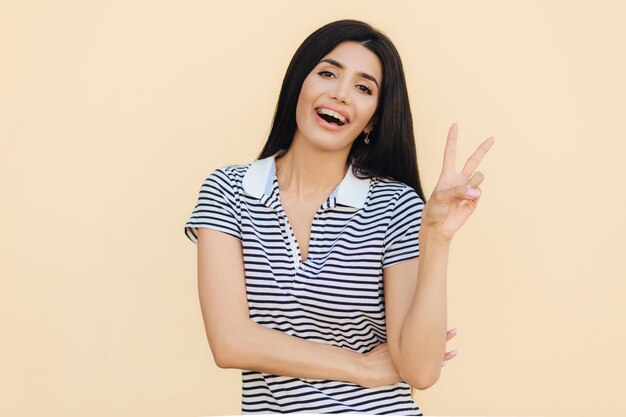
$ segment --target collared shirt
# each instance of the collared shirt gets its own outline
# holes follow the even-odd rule
[[[216,169],[206,178],[201,186],[197,204],[185,226],[185,233],[193,243],[197,243],[197,228],[206,227],[232,235],[242,242],[247,297],[250,319],[261,325],[304,339],[366,353],[387,340],[383,284],[383,269],[400,262],[419,256],[418,236],[424,202],[411,187],[395,180],[381,177],[359,178],[354,175],[350,166],[341,182],[319,208],[312,221],[307,259],[303,260],[298,242],[281,203],[275,164],[276,155],[247,164],[231,165]],[[242,370],[242,414],[267,413],[359,413],[420,416],[422,412],[411,398],[409,385],[404,381],[386,386],[367,388],[351,382],[299,378],[270,374],[254,370]]]

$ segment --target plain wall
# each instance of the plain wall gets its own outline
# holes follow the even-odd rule
[[[459,356],[448,363],[435,387],[416,393],[416,400],[426,415],[622,416],[626,413],[623,320],[626,289],[624,251],[626,68],[626,1],[352,1],[330,2],[298,1],[67,1],[3,1],[0,6],[0,233],[0,414],[15,416],[189,416],[240,413],[240,370],[220,370],[214,363],[204,331],[197,293],[196,249],[182,231],[194,207],[202,181],[218,166],[254,161],[267,137],[283,76],[293,53],[308,34],[329,21],[347,18],[366,20],[392,38],[403,59],[414,120],[419,165],[426,196],[430,196],[440,171],[447,130],[454,121],[459,124],[458,170],[482,140],[494,135],[496,142],[479,168],[485,176],[479,208],[452,241],[448,273],[448,328],[460,327],[446,350],[460,349]]]

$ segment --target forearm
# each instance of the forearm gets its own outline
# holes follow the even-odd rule
[[[249,321],[230,341],[229,348],[228,362],[222,364],[221,368],[235,368],[259,371],[275,375],[295,377],[305,379],[315,379],[343,381],[360,384],[364,381],[365,368],[361,360],[362,354],[348,349],[302,339]]]
[[[402,367],[401,374],[406,381],[419,389],[426,389],[435,383],[440,375],[447,338],[447,269],[450,241],[431,234],[429,230],[425,229],[420,232],[420,254],[416,289],[412,304],[403,323],[400,339],[400,350],[402,361]]]

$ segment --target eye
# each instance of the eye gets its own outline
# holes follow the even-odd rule
[[[327,78],[325,74],[330,74],[331,76],[335,76],[334,75],[332,72],[328,71],[322,71],[318,73],[320,75]]]
[[[360,89],[370,95],[372,94],[372,90],[368,87],[365,85],[360,84],[360,85],[356,86]],[[364,88],[361,88],[362,87]]]

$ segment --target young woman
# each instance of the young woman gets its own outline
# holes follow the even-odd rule
[[[345,19],[324,26],[309,36],[294,54],[283,82],[270,135],[259,157],[253,163],[224,166],[211,173],[201,186],[197,204],[185,228],[186,235],[198,246],[198,273],[201,307],[210,347],[218,367],[242,369],[242,413],[349,413],[423,415],[411,396],[411,387],[426,389],[438,380],[442,366],[457,353],[444,351],[446,343],[455,333],[446,331],[446,271],[451,239],[476,208],[483,175],[475,170],[494,141],[492,137],[483,142],[458,173],[455,168],[457,126],[453,123],[448,135],[441,176],[428,203],[423,194],[417,166],[411,114],[401,59],[389,38],[366,23]]]

